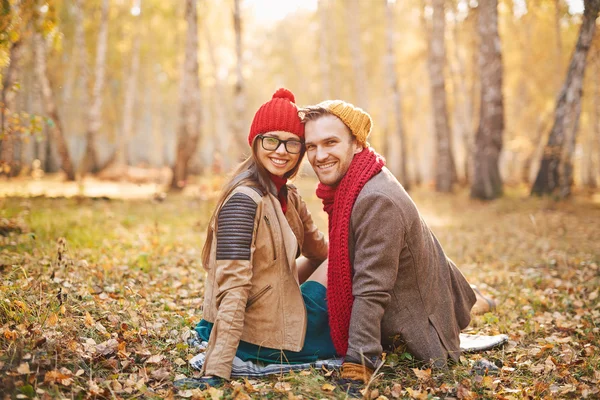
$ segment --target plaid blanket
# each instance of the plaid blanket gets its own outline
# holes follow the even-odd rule
[[[250,361],[244,361],[235,356],[233,363],[232,377],[262,377],[270,375],[284,374],[290,371],[304,370],[311,368],[319,369],[323,367],[330,369],[335,369],[340,367],[343,361],[341,358],[335,358],[323,360],[319,360],[313,363],[295,364],[267,364],[257,363]],[[508,336],[504,334],[492,336],[460,333],[460,347],[463,352],[475,352],[487,350],[503,344],[508,341]],[[202,368],[205,356],[204,351],[208,343],[200,339],[195,331],[192,330],[187,344],[201,352],[194,357],[189,362],[192,367],[199,370]]]

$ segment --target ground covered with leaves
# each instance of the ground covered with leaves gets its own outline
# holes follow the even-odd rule
[[[197,375],[186,362],[196,354],[184,341],[191,327],[200,320],[203,295],[203,275],[199,262],[206,226],[214,201],[199,193],[142,200],[110,200],[103,198],[0,198],[0,392],[7,398],[276,398],[301,399],[343,398],[347,395],[335,385],[336,371],[310,370],[259,380],[235,380],[220,389],[178,391],[172,386],[173,379]],[[508,334],[511,340],[504,347],[481,353],[463,354],[459,364],[446,371],[420,370],[407,354],[386,353],[386,362],[363,396],[371,399],[492,398],[497,399],[550,398],[600,398],[600,300],[600,204],[583,195],[564,203],[528,198],[523,190],[509,189],[504,199],[489,203],[470,200],[466,191],[444,196],[420,188],[411,195],[449,255],[469,279],[501,303],[495,312],[475,317],[467,333]],[[320,227],[326,232],[325,218],[314,195],[314,182],[307,180],[299,185]],[[483,357],[499,368],[475,369]]]

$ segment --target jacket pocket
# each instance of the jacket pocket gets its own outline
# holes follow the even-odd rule
[[[246,310],[247,309],[270,290],[272,289],[272,285],[268,284],[257,292],[248,298],[246,306]]]
[[[273,253],[273,260],[276,260],[277,258],[276,244],[273,235],[272,227],[270,222],[267,216],[266,215],[263,217],[265,222],[269,229],[270,239],[271,237],[271,242]]]

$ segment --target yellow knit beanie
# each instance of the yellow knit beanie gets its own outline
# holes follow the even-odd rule
[[[358,144],[364,147],[369,147],[367,140],[372,128],[372,120],[369,114],[364,110],[349,103],[339,100],[326,100],[314,106],[307,107],[307,109],[316,108],[323,108],[339,118],[350,130],[352,134],[356,137]]]

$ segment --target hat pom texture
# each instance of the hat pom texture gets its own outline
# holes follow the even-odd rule
[[[279,88],[273,95],[271,100],[265,103],[259,108],[254,117],[250,130],[248,138],[248,142],[250,146],[257,135],[264,133],[276,131],[283,131],[291,133],[302,139],[304,138],[304,125],[298,115],[298,110],[295,104],[295,97],[292,92],[284,88]]]

